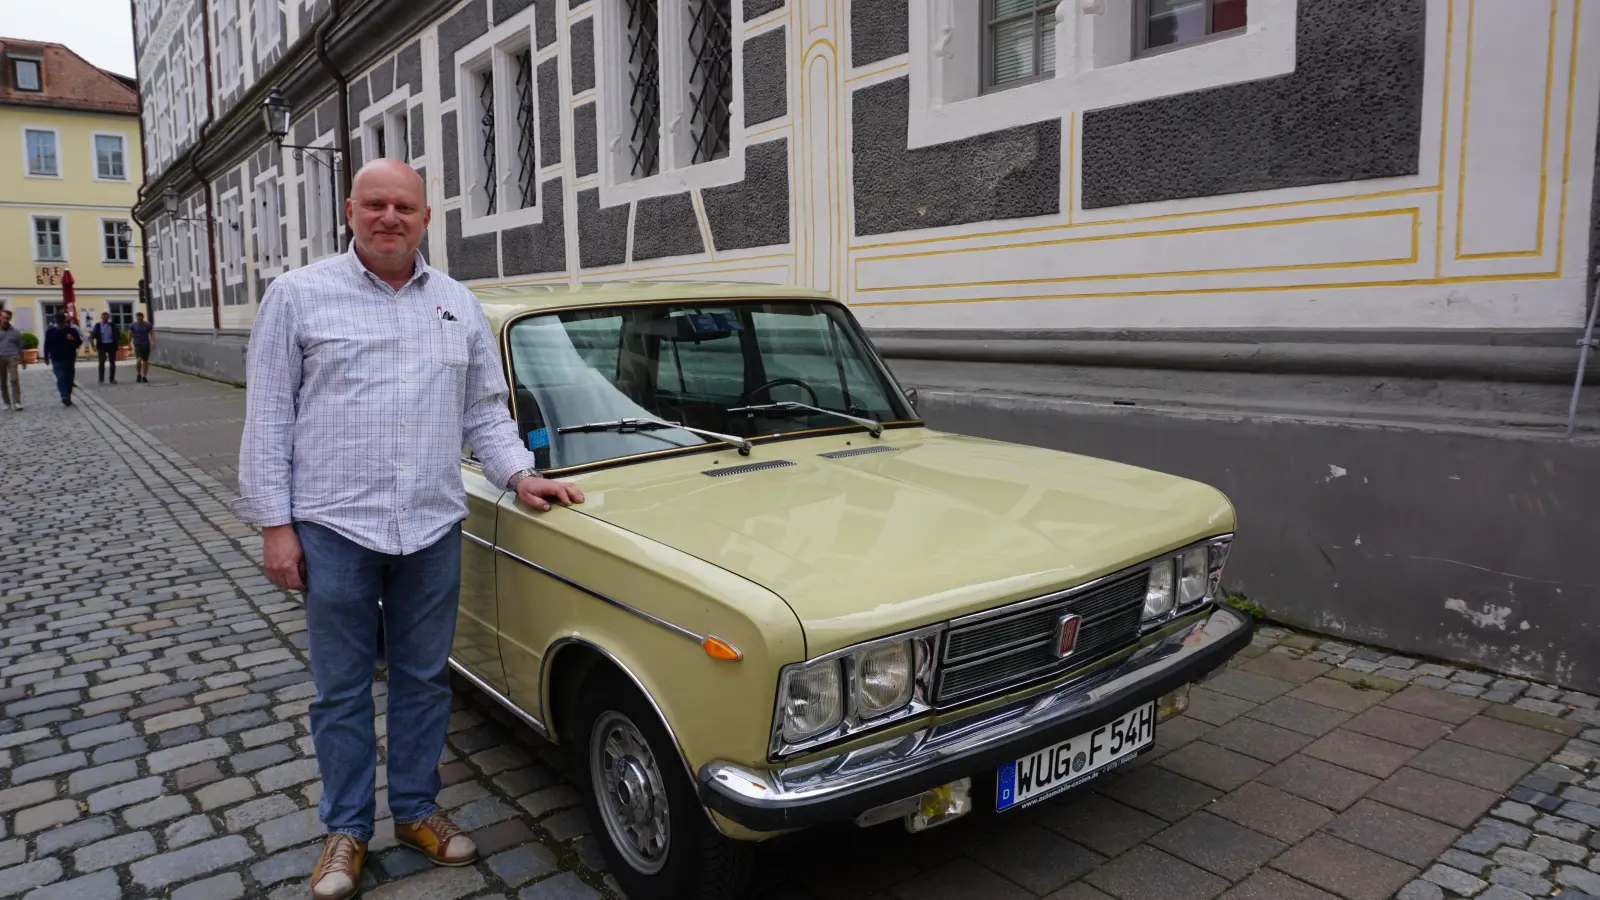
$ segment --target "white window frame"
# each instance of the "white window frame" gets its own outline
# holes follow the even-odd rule
[[[199,19],[190,24],[188,61],[190,68],[188,78],[189,94],[188,101],[191,105],[191,120],[197,127],[206,119],[206,105],[210,89],[205,68],[203,24]]]
[[[21,129],[23,176],[30,178],[63,179],[64,163],[59,129],[52,126],[23,125]],[[56,169],[55,173],[34,173],[30,166],[31,161],[28,140],[28,136],[30,132],[51,134],[54,147]]]
[[[1133,0],[1075,0],[1061,3],[1056,10],[1056,59],[1054,76],[982,94],[983,43],[986,39],[983,5],[972,0],[923,0],[909,4],[910,149],[940,144],[1085,111],[1284,75],[1295,68],[1297,0],[1248,0],[1246,30],[1134,57]]]
[[[384,157],[405,162],[411,162],[410,146],[409,101],[412,97],[409,85],[404,85],[361,111],[359,120],[362,124],[360,135],[365,162],[378,158],[375,152],[378,134],[383,136],[386,152]],[[396,155],[397,147],[401,151]]]
[[[30,248],[30,253],[35,263],[65,263],[70,258],[67,229],[67,217],[62,215],[29,214],[30,226],[29,230]],[[38,239],[39,233],[38,223],[42,220],[54,220],[57,224],[59,236],[60,254],[59,258],[46,258],[39,255],[40,244]]]
[[[128,154],[129,140],[127,134],[121,132],[91,131],[91,143],[94,181],[123,183],[130,182]],[[122,178],[101,175],[98,141],[102,137],[115,138],[121,142],[121,154]]]
[[[193,251],[195,223],[191,221],[174,222],[174,233],[178,235],[176,259],[176,280],[180,293],[185,289],[193,289]],[[187,212],[188,203],[184,203],[186,214]]]
[[[105,311],[111,315],[111,321],[125,331],[135,320],[135,305],[132,301],[107,299]],[[125,314],[113,307],[122,307],[126,308]]]
[[[270,53],[277,49],[282,35],[282,8],[277,0],[254,0],[252,6],[256,14],[255,42],[258,58],[264,62]]]
[[[219,91],[224,92],[233,91],[240,85],[243,74],[242,43],[239,18],[239,0],[213,0],[213,20],[215,24],[216,53],[219,76]],[[224,15],[225,10],[232,15]]]
[[[221,214],[218,229],[221,235],[222,262],[220,267],[224,283],[231,285],[243,284],[244,278],[242,261],[243,255],[243,225],[241,221],[241,198],[239,189],[233,188],[220,195],[218,203]]]
[[[624,73],[627,65],[626,11],[623,0],[597,0],[595,16],[597,119],[599,129],[601,205],[612,206],[647,198],[734,183],[744,180],[744,19],[742,2],[732,2],[732,92],[728,156],[700,163],[691,163],[693,142],[689,106],[689,77],[693,67],[688,44],[689,8],[687,2],[658,5],[661,108],[660,164],[656,175],[632,177],[628,136],[632,129],[628,80]],[[910,6],[918,7],[928,0],[919,0]]]
[[[537,79],[540,65],[560,52],[558,43],[539,51],[534,31],[534,6],[530,6],[455,53],[457,85],[458,134],[462,200],[462,234],[467,237],[543,222],[543,135],[536,133],[533,141],[535,190],[534,204],[526,208],[506,210],[506,200],[520,190],[517,180],[520,169],[516,161],[515,102],[513,95],[515,56],[526,50],[531,52],[531,84],[532,120],[537,130],[541,126],[539,93]],[[486,213],[485,173],[482,152],[483,137],[476,108],[479,75],[487,69],[493,73],[495,91],[497,210],[492,216]],[[403,106],[396,114],[409,115]]]
[[[259,266],[263,274],[277,272],[286,267],[286,255],[282,239],[282,212],[279,195],[279,170],[275,166],[260,175],[255,181],[252,202],[253,217],[257,223],[257,240],[260,251]]]
[[[115,217],[100,217],[101,251],[101,260],[103,265],[116,266],[132,266],[134,262],[133,246],[134,234],[132,222],[128,219]],[[126,259],[114,259],[106,251],[106,240],[109,235],[107,228],[111,224],[119,224],[126,225],[128,229],[128,238],[122,248],[126,255]]]
[[[7,60],[11,69],[9,75],[14,87],[18,92],[30,94],[43,92],[43,58],[38,56],[13,54],[7,53]],[[20,81],[17,77],[17,69],[15,65],[20,62],[32,62],[35,67],[35,72],[38,83],[38,87],[34,89],[28,89],[20,87]]]
[[[190,75],[187,58],[187,45],[180,39],[174,41],[174,48],[168,60],[168,76],[172,98],[171,108],[173,120],[174,148],[183,145],[189,134],[191,108],[189,98],[190,89],[188,82]]]
[[[310,143],[319,150],[304,153],[301,178],[306,198],[306,233],[304,237],[310,262],[333,256],[339,252],[340,234],[340,222],[333,209],[336,173],[330,169],[331,153],[321,152],[333,146],[333,132],[327,132]]]

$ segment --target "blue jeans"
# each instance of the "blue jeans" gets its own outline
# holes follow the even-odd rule
[[[75,359],[52,359],[51,365],[55,378],[58,392],[63,400],[70,399],[74,384],[75,370]]]
[[[311,669],[317,693],[308,711],[323,788],[318,814],[329,832],[370,840],[374,827],[376,758],[375,707],[372,692],[377,634],[381,615],[388,663],[388,802],[397,823],[417,822],[439,810],[435,797],[441,786],[438,770],[452,707],[448,660],[454,637],[460,586],[461,533],[459,524],[432,546],[406,556],[389,555],[367,549],[323,526],[299,521],[295,526],[306,564],[306,607]]]

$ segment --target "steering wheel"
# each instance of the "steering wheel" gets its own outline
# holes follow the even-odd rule
[[[747,392],[742,399],[747,405],[760,394],[778,386],[791,385],[803,389],[810,397],[810,406],[821,406],[817,392],[807,383],[799,378],[789,377],[780,377],[768,381]]]

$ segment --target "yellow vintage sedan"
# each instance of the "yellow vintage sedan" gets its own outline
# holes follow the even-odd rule
[[[936,431],[926,426],[847,308],[823,293],[734,283],[624,283],[569,289],[499,287],[476,292],[498,336],[518,428],[546,475],[579,483],[588,502],[537,514],[485,479],[466,447],[462,470],[469,499],[460,611],[452,662],[458,673],[564,749],[611,870],[633,899],[731,896],[748,875],[755,840],[827,822],[932,828],[976,809],[1003,816],[1125,765],[1152,746],[1161,721],[1185,707],[1188,688],[1250,642],[1251,621],[1216,601],[1236,521],[1228,499],[1206,485],[1114,462]]]

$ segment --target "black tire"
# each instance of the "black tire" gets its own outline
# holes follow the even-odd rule
[[[651,706],[633,684],[613,670],[597,669],[586,678],[564,734],[572,777],[579,789],[592,828],[609,868],[630,900],[733,900],[743,895],[751,874],[755,843],[726,839],[709,820],[686,773],[677,748]],[[648,872],[635,865],[614,839],[592,775],[591,736],[595,727],[604,717],[614,723],[617,713],[631,723],[653,756],[667,800],[668,837],[658,871]]]

